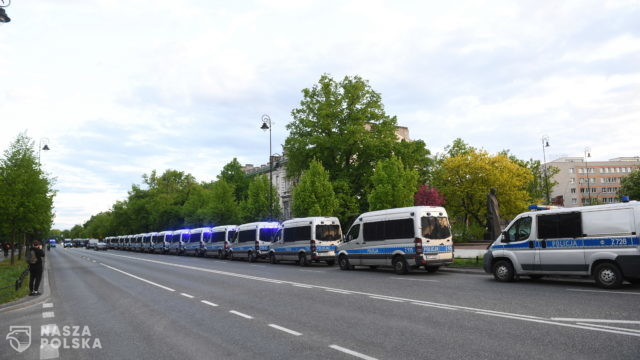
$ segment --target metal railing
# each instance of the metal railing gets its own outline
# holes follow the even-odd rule
[[[29,269],[27,268],[22,272],[16,280],[13,285],[11,285],[0,288],[0,299],[1,299],[12,296],[21,288],[24,281],[24,280],[29,273]],[[13,291],[10,290],[13,289]]]

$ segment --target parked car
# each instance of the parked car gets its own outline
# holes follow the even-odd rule
[[[107,244],[104,242],[100,242],[102,241],[95,243],[94,247],[95,248],[93,249],[97,251],[102,250],[106,251],[108,248]]]

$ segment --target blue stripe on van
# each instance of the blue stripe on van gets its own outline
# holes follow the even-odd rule
[[[396,251],[401,251],[407,254],[415,254],[415,247],[411,246],[412,247],[379,247],[356,249],[352,249],[344,250],[349,254],[390,254]],[[427,246],[423,247],[423,253],[450,252],[452,252],[452,245],[440,245],[438,246]]]
[[[574,239],[570,238],[564,239],[560,239],[546,240],[546,248],[556,249],[567,248],[582,248],[584,247],[595,248],[599,247],[606,248],[631,247],[640,245],[640,237],[616,237],[614,238],[609,237],[605,238],[578,238]],[[491,246],[491,249],[529,249],[529,241],[525,241],[517,243],[497,244]],[[541,248],[541,240],[533,240],[535,248]]]

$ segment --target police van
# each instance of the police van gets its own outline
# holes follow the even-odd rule
[[[625,203],[556,209],[534,205],[529,207],[532,211],[518,215],[508,226],[502,234],[489,248],[484,258],[484,268],[487,273],[492,273],[496,280],[508,282],[525,275],[535,279],[547,275],[573,275],[592,276],[598,286],[605,288],[615,288],[620,286],[624,279],[637,284],[640,277],[640,240],[638,232],[640,228],[640,203],[635,201]]]
[[[269,245],[273,240],[277,231],[281,228],[279,222],[254,222],[240,225],[236,234],[234,240],[229,249],[228,256],[230,259],[245,258],[254,263],[258,258],[266,258],[269,250]]]
[[[198,228],[190,230],[189,238],[184,244],[184,254],[192,254],[195,256],[201,256],[204,252],[204,244],[206,241],[210,241],[211,235],[211,228],[207,227],[202,228]]]
[[[189,241],[189,230],[185,229],[177,230],[173,232],[171,240],[168,247],[168,252],[173,254],[180,255],[184,253],[184,247],[185,243]]]
[[[302,266],[307,266],[312,262],[324,261],[330,266],[334,265],[335,261],[335,250],[336,246],[342,238],[342,234],[339,220],[335,217],[309,217],[287,220],[282,223],[282,229],[277,233],[275,241],[269,245],[269,258],[271,263],[275,264],[279,261],[293,261]]]
[[[168,248],[168,244],[172,237],[173,231],[164,231],[157,233],[153,233],[151,240],[152,246],[151,253],[161,253],[163,254],[167,252]]]
[[[205,251],[205,256],[210,255],[214,255],[221,259],[225,258],[230,245],[234,238],[237,231],[238,227],[237,225],[226,225],[222,226],[217,226],[211,229],[211,236],[208,242],[206,240],[204,245]]]
[[[153,236],[158,233],[152,232],[154,233],[147,233],[142,235],[142,252],[152,252],[153,246],[152,240]]]
[[[422,266],[429,272],[436,272],[440,266],[453,264],[453,247],[451,231],[446,210],[442,207],[416,206],[367,212],[357,217],[347,233],[343,242],[337,245],[337,259],[341,270],[349,270],[360,265],[368,266],[373,269],[379,266],[392,266],[396,274],[406,274],[412,268],[418,268]]]

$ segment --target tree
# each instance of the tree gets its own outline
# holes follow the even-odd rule
[[[234,193],[237,201],[239,202],[246,199],[248,194],[248,187],[250,182],[250,178],[242,170],[242,166],[235,157],[233,160],[224,166],[221,172],[218,176],[218,180],[223,180],[230,185],[234,186]]]
[[[414,198],[414,204],[417,206],[443,206],[445,202],[443,195],[439,193],[438,189],[434,187],[430,187],[426,184],[421,186],[419,190],[415,193]]]
[[[181,171],[173,170],[166,170],[161,176],[157,176],[155,169],[150,175],[143,175],[143,181],[149,188],[146,193],[134,185],[129,198],[129,206],[133,210],[130,214],[134,216],[138,215],[140,220],[137,224],[141,227],[137,232],[157,231],[157,229],[174,229],[184,226],[184,218],[182,208],[189,197],[189,194],[197,184],[194,177]],[[149,217],[148,220],[144,219],[144,215],[139,213],[139,211],[146,211]],[[142,204],[141,209],[134,203],[134,199]]]
[[[313,160],[310,165],[308,170],[303,173],[297,185],[293,191],[293,200],[292,209],[294,216],[298,217],[317,216],[334,216],[338,207],[338,201],[329,178],[329,174],[318,160]]]
[[[621,186],[618,192],[618,196],[629,196],[630,200],[640,200],[640,168],[638,168],[625,177],[621,181]]]
[[[527,190],[533,203],[550,203],[547,199],[547,194],[550,196],[552,189],[559,183],[553,179],[560,171],[557,167],[544,165],[538,160],[531,159],[527,161],[518,159],[515,155],[511,154],[509,150],[503,150],[498,154],[507,156],[511,160],[529,171],[532,176],[531,180],[527,185]]]
[[[41,167],[34,154],[34,143],[25,133],[21,133],[4,153],[4,157],[0,161],[0,226],[5,234],[9,234],[12,243],[17,243],[19,238],[24,245],[27,235],[40,239],[50,231],[53,220],[53,199],[56,193],[52,188],[53,181],[42,171]],[[12,247],[11,258],[11,263],[14,264],[14,253],[15,247]],[[21,247],[18,256],[20,257]]]
[[[373,184],[373,188],[368,197],[370,211],[392,208],[411,206],[413,205],[416,186],[418,181],[418,175],[415,169],[405,168],[401,160],[395,156],[378,162],[371,180]]]
[[[490,156],[486,151],[473,149],[460,155],[445,158],[435,178],[435,184],[444,196],[447,202],[447,210],[452,216],[461,220],[464,225],[464,232],[468,229],[471,222],[478,226],[483,226],[486,222],[486,197],[491,188],[496,188],[500,207],[500,213],[503,218],[510,218],[525,210],[531,199],[527,187],[532,177],[530,172],[504,155]]]
[[[223,180],[218,181],[195,186],[191,192],[188,199],[183,206],[183,211],[186,226],[198,227],[208,225],[214,226],[221,225],[235,224],[241,221],[240,207],[236,201],[233,185]]]
[[[272,211],[270,211],[269,196],[269,179],[265,176],[258,176],[253,178],[249,185],[247,199],[242,203],[243,215],[246,222],[270,220],[274,220],[280,217],[282,212],[279,203],[279,198],[276,189],[272,187],[274,197],[273,198]]]
[[[382,104],[381,95],[373,90],[368,82],[358,76],[346,77],[339,83],[325,73],[314,87],[302,90],[303,96],[299,107],[292,110],[293,121],[286,126],[290,133],[285,141],[284,150],[288,158],[287,171],[289,177],[299,177],[303,171],[307,169],[309,161],[316,158],[328,172],[340,204],[342,218],[348,218],[367,209],[367,195],[371,187],[371,177],[376,163],[395,154],[409,167],[425,168],[429,165],[428,153],[423,142],[404,143],[397,141],[396,133],[397,121],[396,117],[387,115]]]

